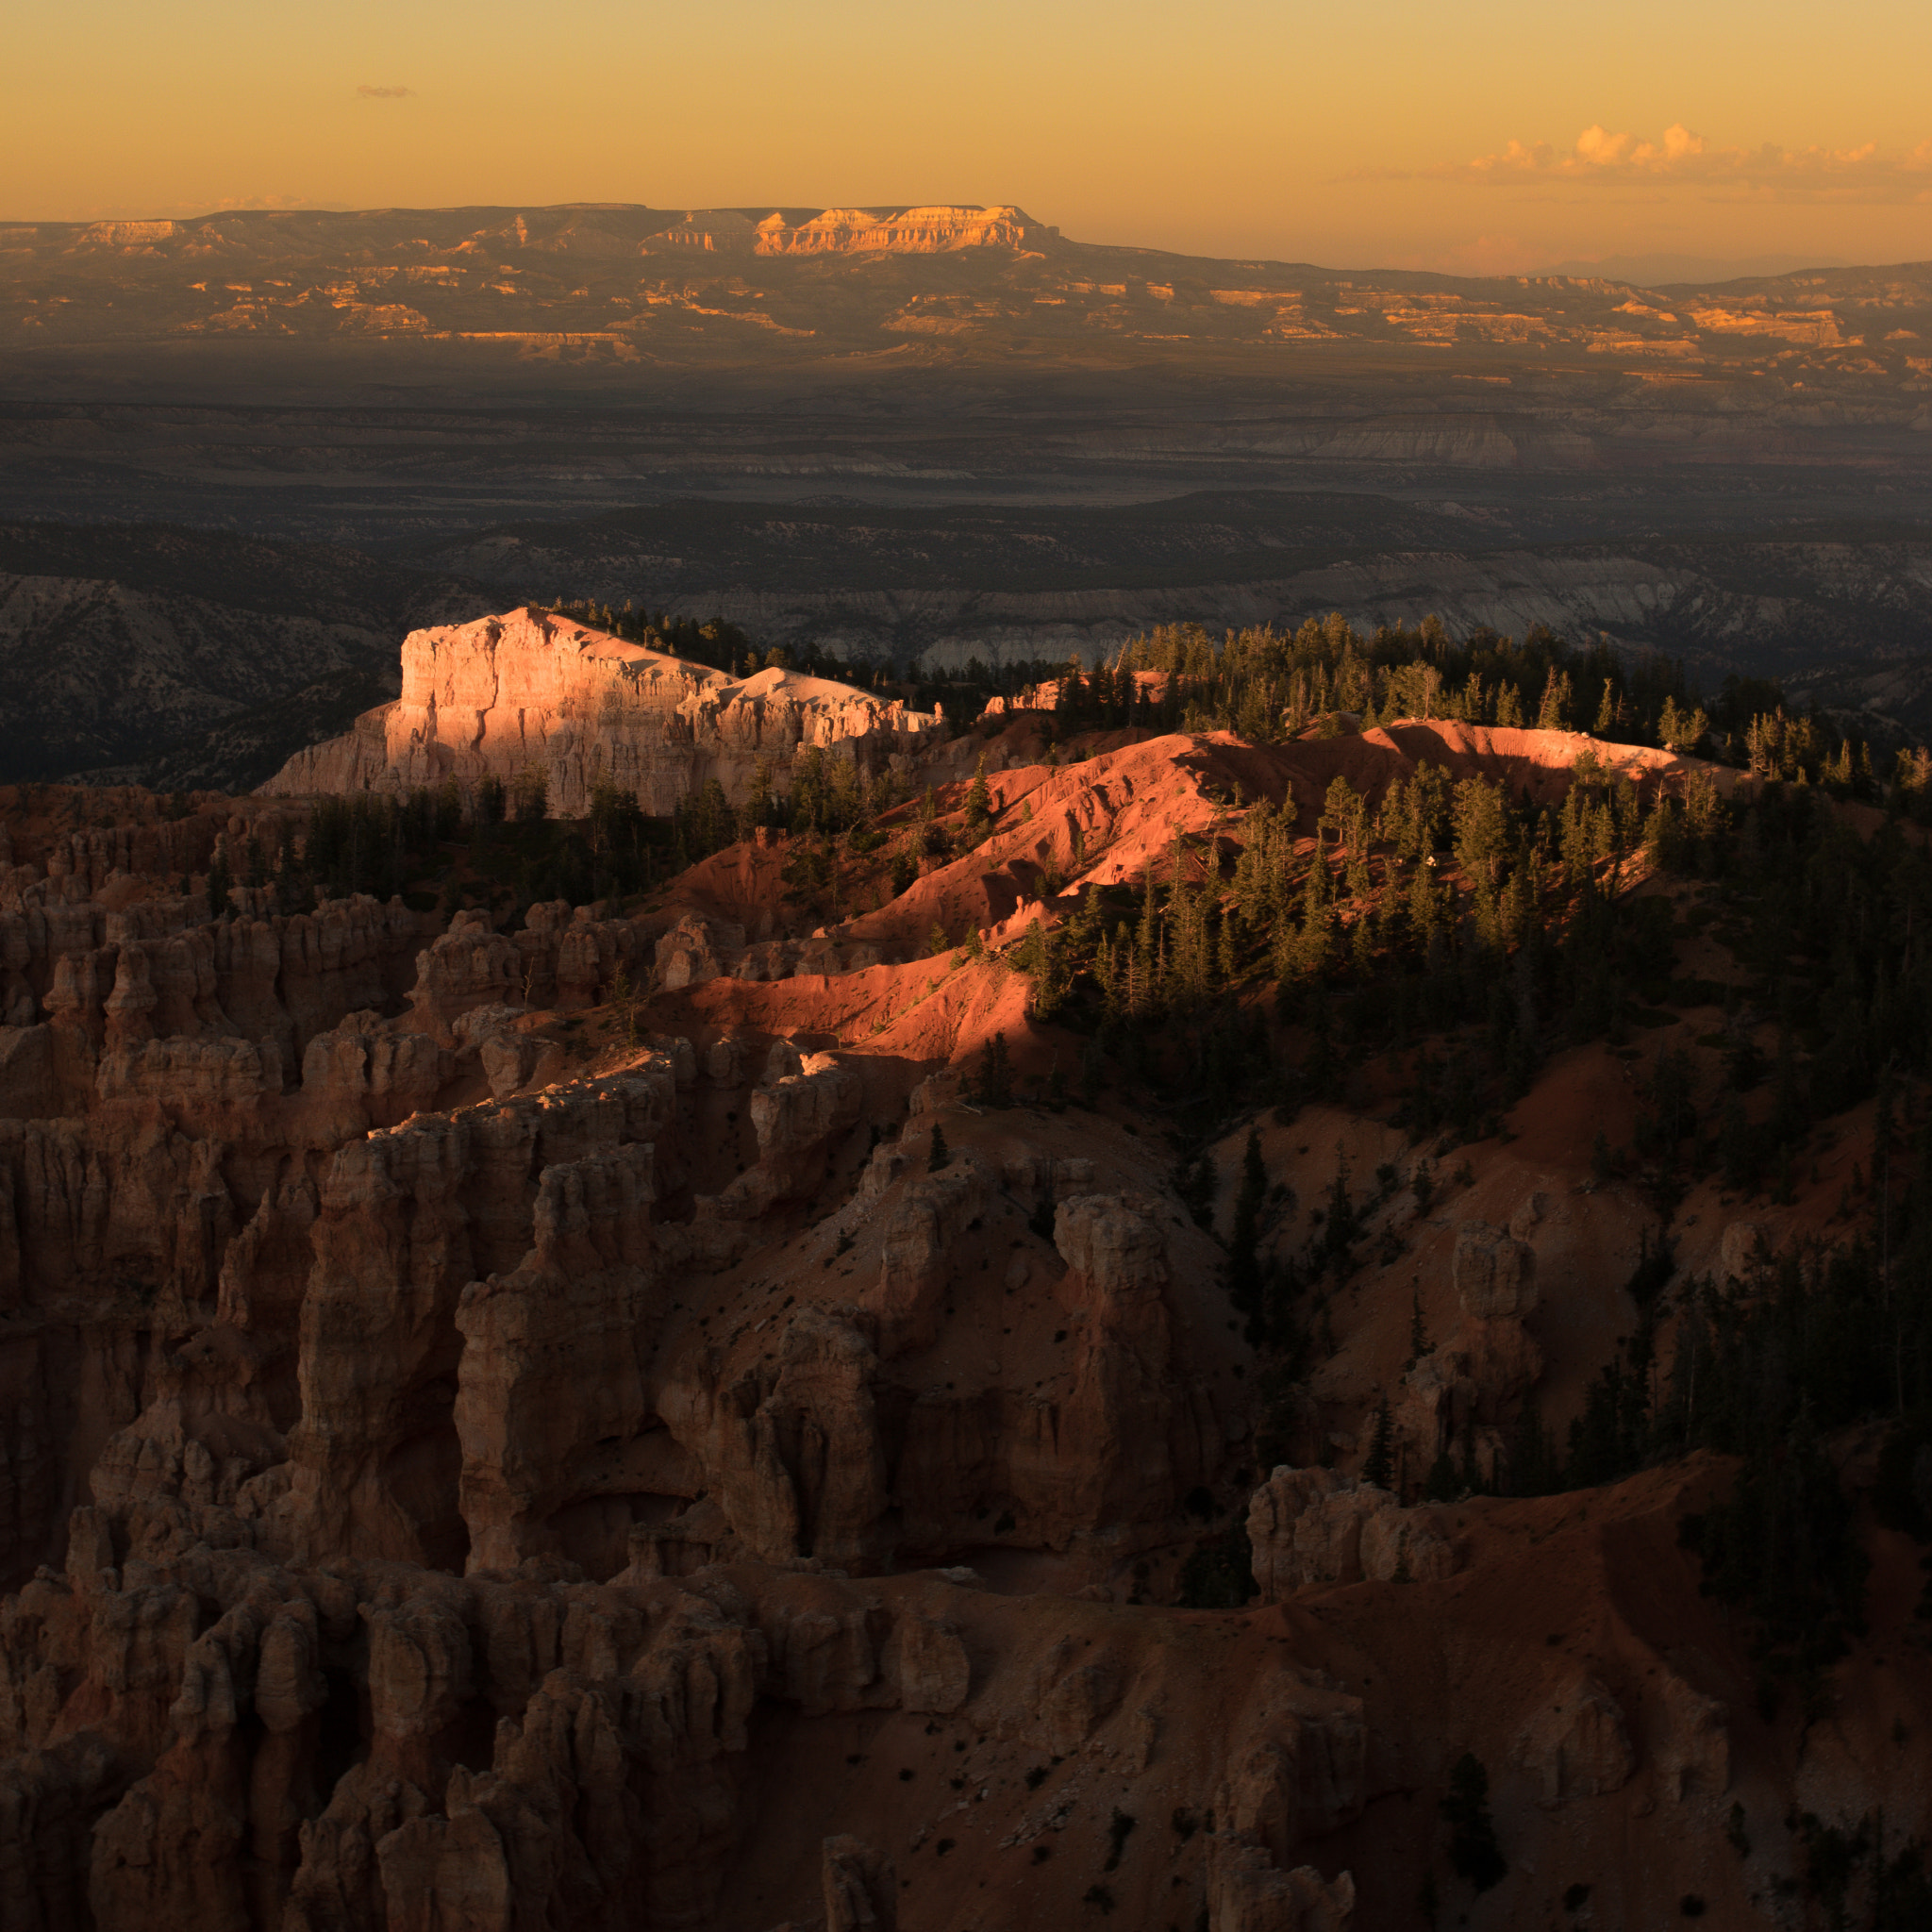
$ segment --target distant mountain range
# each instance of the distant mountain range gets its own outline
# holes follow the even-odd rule
[[[237,379],[252,366],[449,377],[549,365],[626,379],[657,370],[839,374],[900,365],[971,367],[993,360],[1040,369],[1148,365],[1280,374],[1392,355],[1505,382],[1514,371],[1591,371],[1673,380],[1752,373],[1789,386],[1823,381],[1918,416],[1932,375],[1932,263],[1686,280],[1683,262],[1643,260],[1674,275],[1668,300],[1607,272],[1489,279],[1196,257],[1074,242],[1015,208],[659,209],[591,205],[533,208],[219,213],[197,219],[0,225],[0,371],[104,353],[155,352],[175,372],[218,366]]]
[[[1699,284],[1721,284],[1735,280],[1776,278],[1811,271],[1842,269],[1853,265],[1840,258],[1780,255],[1736,258],[1714,258],[1680,253],[1615,254],[1591,259],[1575,259],[1552,264],[1541,271],[1541,275],[1605,278],[1655,288]]]

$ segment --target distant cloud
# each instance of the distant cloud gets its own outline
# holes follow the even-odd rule
[[[1905,154],[1885,154],[1874,141],[1846,149],[1717,146],[1681,124],[1673,125],[1656,142],[1598,125],[1584,129],[1569,150],[1511,139],[1502,150],[1466,161],[1405,172],[1380,171],[1351,175],[1354,179],[1431,179],[1491,187],[1576,186],[1667,189],[1678,187],[1740,192],[1755,199],[1809,201],[1932,202],[1932,139]]]
[[[359,96],[373,98],[385,99],[413,97],[415,91],[408,86],[385,86],[363,84],[358,87],[357,92]]]

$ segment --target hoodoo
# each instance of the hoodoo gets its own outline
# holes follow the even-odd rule
[[[530,609],[408,638],[403,697],[290,763],[267,797],[0,789],[0,1928],[40,1932],[951,1931],[1109,1921],[1111,1932],[1375,1932],[1414,1924],[1798,1925],[1800,1891],[1889,1831],[1848,1924],[1932,1918],[1915,1744],[1932,1707],[1922,1625],[1932,1322],[1921,1142],[1926,1119],[1926,750],[1906,760],[1886,817],[1859,801],[1852,763],[1760,718],[1752,747],[1807,782],[1706,760],[1675,694],[1558,645],[1538,680],[1485,641],[1410,658],[1334,625],[1191,642],[1194,670],[1136,660],[1007,692],[958,735],[856,688],[772,667],[743,677]],[[606,781],[686,808],[673,826],[613,813],[592,868],[584,804]],[[498,814],[482,783],[536,776],[553,815]],[[1198,728],[1216,678],[1253,732]],[[1559,729],[1566,708],[1630,724],[1627,741]],[[1864,924],[1875,962],[1868,995],[1838,940]],[[691,814],[689,792],[713,782],[752,808]],[[874,781],[822,785],[808,748]],[[1416,690],[1457,715],[1404,716]]]

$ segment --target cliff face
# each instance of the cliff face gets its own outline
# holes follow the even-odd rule
[[[849,208],[831,208],[794,225],[779,210],[757,220],[740,210],[698,210],[642,244],[647,254],[684,252],[723,255],[786,256],[871,254],[934,254],[977,247],[1038,248],[1058,238],[1058,229],[1036,222],[1018,208],[939,205],[885,211]]]
[[[782,791],[799,748],[813,745],[873,764],[915,749],[938,721],[845,686],[773,668],[740,678],[558,618],[520,609],[463,625],[417,630],[403,643],[401,698],[359,718],[352,732],[300,752],[262,790],[269,795],[408,790],[454,777],[466,788],[490,775],[508,784],[533,772],[544,776],[553,811],[581,816],[599,782],[634,790],[646,812],[668,814],[679,800],[716,778],[734,802],[745,794],[761,761]]]

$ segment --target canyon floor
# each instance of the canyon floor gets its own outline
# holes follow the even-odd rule
[[[517,904],[491,855],[541,829],[454,822],[420,845],[394,897],[316,896],[313,799],[39,785],[0,790],[0,1922],[34,1932],[517,1932],[675,1927],[974,1932],[1049,1924],[1227,1932],[1815,1924],[1899,1874],[1932,1824],[1932,1674],[1917,1545],[1873,1514],[1881,1426],[1833,1437],[1871,1575],[1864,1627],[1840,1661],[1780,1690],[1749,1612],[1713,1595],[1681,1527],[1731,1491],[1736,1461],[1703,1450],[1554,1494],[1484,1493],[1531,1399],[1559,1433],[1640,1328],[1664,1367],[1701,1283],[1750,1282],[1781,1245],[1850,1241],[1881,1171],[1873,1102],[1835,1116],[1776,1195],[1689,1176],[1663,1214],[1635,1146],[1649,1057],[1680,1048],[1697,1082],[1776,1024],[1725,991],[1741,980],[1698,891],[1632,862],[1610,889],[1660,901],[1675,974],[1636,1053],[1617,1039],[1555,1046],[1507,1108],[1469,1135],[1397,1124],[1389,1071],[1369,1063],[1316,1096],[1268,1093],[1268,1065],[1306,1063],[1313,1036],[1254,988],[1223,1028],[1245,1044],[1221,1107],[1040,1001],[1040,935],[1190,861],[1214,888],[1264,822],[1307,869],[1339,779],[1374,799],[1426,766],[1559,807],[1586,749],[1654,788],[1695,777],[1694,760],[1556,733],[1418,723],[1263,745],[1227,735],[1076,729],[1007,709],[916,750],[908,790],[824,868],[824,841],[764,826],[616,900]],[[1285,1269],[1324,1253],[1308,1348],[1290,1374],[1237,1297],[1236,1253]]]

